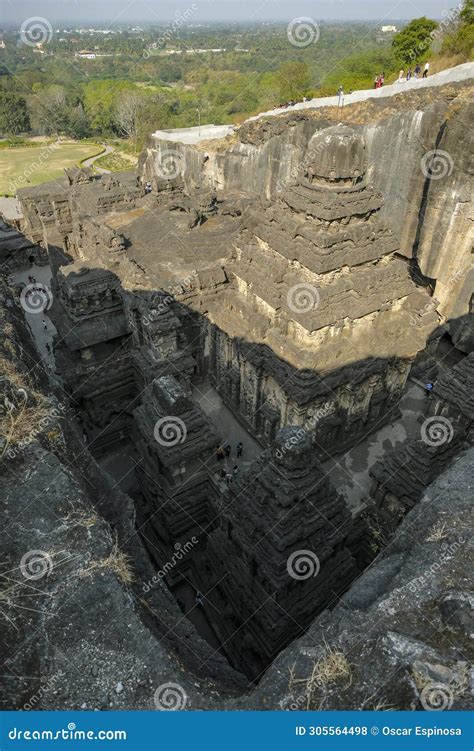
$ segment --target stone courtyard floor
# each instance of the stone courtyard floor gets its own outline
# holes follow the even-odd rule
[[[50,318],[46,309],[41,312],[29,312],[25,305],[25,317],[40,353],[42,360],[52,372],[55,366],[52,348],[53,337],[57,332]],[[30,275],[36,279],[38,285],[45,285],[49,290],[51,283],[51,270],[49,265],[45,266],[38,266],[33,264],[28,270],[16,272],[12,275],[15,283],[24,283],[27,287],[30,283],[28,279]],[[46,346],[47,342],[52,350],[48,353]],[[47,330],[44,329],[43,319],[46,322]]]
[[[231,453],[229,459],[225,459],[224,466],[230,473],[236,464],[241,471],[245,471],[254,460],[258,458],[263,451],[263,447],[255,440],[227,406],[214,387],[207,380],[193,385],[193,400],[210,419],[221,438],[223,446],[231,444]],[[236,458],[236,446],[240,441],[243,445],[243,458]]]
[[[369,493],[372,482],[368,470],[390,449],[406,440],[420,437],[421,417],[424,413],[424,406],[428,397],[424,389],[416,384],[411,384],[403,397],[399,405],[401,417],[375,431],[342,454],[328,459],[322,463],[332,483],[345,498],[350,508],[354,510],[359,507],[363,498]]]

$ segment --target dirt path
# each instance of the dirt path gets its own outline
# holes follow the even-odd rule
[[[82,167],[90,167],[94,166],[95,161],[98,159],[114,152],[115,148],[109,145],[106,145],[104,150],[101,153],[86,159],[82,163]],[[104,174],[109,174],[110,170],[97,166],[95,168],[99,173]]]

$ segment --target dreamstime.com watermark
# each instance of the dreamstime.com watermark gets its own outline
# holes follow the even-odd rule
[[[38,705],[46,694],[53,689],[54,689],[59,680],[65,675],[63,671],[60,670],[39,687],[39,689],[29,698],[28,702],[23,705],[23,711],[29,711],[37,709]]]
[[[287,559],[287,571],[291,578],[298,580],[304,580],[315,577],[319,574],[320,568],[320,562],[318,556],[311,550],[302,549],[293,552]]]
[[[407,588],[411,594],[415,594],[426,588],[434,576],[441,572],[444,564],[448,562],[456,552],[465,543],[465,538],[461,536],[451,544],[443,543],[441,544],[442,552],[441,552],[438,560],[433,563],[419,576],[409,582]]]
[[[320,294],[318,289],[309,283],[303,282],[292,286],[287,293],[287,304],[289,309],[294,313],[307,313],[314,310],[319,306],[320,300]]]
[[[434,415],[424,420],[420,432],[422,441],[429,446],[436,447],[452,441],[454,434],[454,430],[452,422],[446,417],[439,415]]]
[[[10,181],[8,189],[10,193],[14,194],[18,188],[22,187],[30,181],[30,177],[44,165],[58,148],[60,148],[60,143],[56,141],[48,145],[48,146],[41,150],[39,154],[20,175],[13,180]]]
[[[50,575],[53,569],[53,560],[48,552],[41,550],[30,550],[22,556],[19,568],[22,575],[25,579],[36,581]]]
[[[23,44],[33,47],[42,46],[51,42],[53,35],[53,31],[52,26],[49,20],[43,17],[34,16],[26,19],[22,22],[20,29],[20,39]]]
[[[154,702],[157,709],[161,711],[177,711],[184,710],[186,707],[188,699],[185,690],[178,683],[168,682],[170,683],[161,684],[156,690],[154,694]]]
[[[304,429],[301,428],[293,432],[281,447],[277,448],[275,452],[275,457],[279,460],[283,459],[284,456],[305,437],[306,433]]]
[[[454,699],[454,694],[450,687],[443,683],[431,683],[423,688],[420,695],[420,702],[423,708],[427,711],[442,711],[451,709]]]
[[[70,722],[67,727],[59,730],[52,730],[20,729],[13,727],[8,733],[8,739],[15,741],[33,740],[40,741],[45,741],[66,740],[71,741],[98,740],[123,741],[127,740],[127,732],[124,730],[79,730],[74,722]]]
[[[155,422],[154,431],[154,438],[161,446],[168,447],[172,447],[185,441],[187,434],[187,429],[183,420],[177,416],[164,416]]]
[[[194,536],[183,544],[179,543],[175,543],[175,552],[169,561],[167,561],[159,571],[147,582],[143,584],[143,592],[146,594],[173,570],[178,563],[193,549],[198,542],[198,538]]]
[[[427,38],[409,52],[409,58],[413,61],[422,56],[431,46],[433,42],[441,38],[448,29],[455,24],[463,7],[464,3],[460,3],[456,8],[450,10],[442,20],[438,24],[436,28],[432,30]]]
[[[286,188],[288,183],[292,180],[296,180],[303,171],[308,171],[311,165],[316,159],[327,147],[325,140],[324,139],[319,141],[318,145],[315,148],[311,147],[305,154],[304,158],[291,168],[287,181],[284,181],[278,178],[276,185],[276,192],[279,193],[283,192]]]
[[[439,149],[435,149],[425,153],[421,160],[421,171],[425,178],[432,180],[439,180],[448,177],[452,174],[454,167],[454,160],[448,152]]]
[[[166,28],[162,34],[158,37],[157,41],[152,43],[143,53],[143,58],[150,58],[153,54],[152,50],[156,50],[160,48],[164,48],[166,45],[192,17],[199,7],[195,2],[190,7],[183,11],[175,11],[175,18]]]
[[[50,288],[46,285],[42,283],[31,283],[23,288],[20,294],[20,305],[26,313],[33,314],[38,314],[43,313],[51,308],[53,301],[53,296]]]
[[[48,413],[38,419],[37,423],[33,426],[27,436],[18,440],[18,442],[8,447],[5,453],[5,457],[11,460],[15,459],[23,451],[43,433],[56,425],[57,420],[65,416],[66,408],[62,403],[56,407],[52,407]]]
[[[291,20],[287,27],[287,38],[291,45],[296,47],[303,48],[315,43],[319,40],[320,34],[320,30],[319,25],[313,18],[304,16],[302,17],[297,17]]]
[[[157,175],[161,178],[170,181],[182,176],[184,174],[185,164],[184,156],[179,150],[165,148],[159,150],[155,158],[154,162]]]
[[[197,272],[195,269],[191,274],[184,278],[177,281],[171,288],[166,290],[166,294],[158,296],[160,302],[154,302],[152,307],[148,313],[142,315],[141,319],[143,326],[147,327],[158,320],[158,318],[169,310],[171,305],[176,301],[176,296],[184,294],[193,291],[197,277]]]

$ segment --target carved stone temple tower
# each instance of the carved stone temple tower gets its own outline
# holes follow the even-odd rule
[[[163,376],[154,380],[145,392],[142,403],[134,412],[137,433],[136,448],[141,461],[136,470],[144,502],[137,507],[138,523],[150,553],[161,564],[163,555],[172,554],[174,544],[187,541],[195,534],[198,538],[211,516],[210,505],[215,493],[212,476],[216,469],[216,453],[218,438],[203,413],[193,405],[190,397],[174,376]]]
[[[135,405],[136,388],[131,353],[131,337],[123,302],[120,280],[110,271],[104,268],[88,268],[79,263],[62,267],[56,278],[56,294],[54,302],[54,317],[58,333],[55,345],[56,363],[61,373],[64,385],[80,415],[88,444],[95,454],[102,453],[131,433],[132,410]]]
[[[300,428],[289,427],[280,430],[271,449],[265,451],[243,476],[235,481],[222,501],[219,517],[219,527],[209,536],[207,576],[214,582],[204,608],[220,636],[231,663],[243,669],[251,677],[256,677],[291,640],[303,632],[313,618],[347,587],[357,572],[355,562],[344,541],[351,527],[351,516],[341,496],[331,487],[315,454],[310,436]]]
[[[424,346],[428,328],[433,326],[434,314],[429,312],[417,326],[409,325],[413,311],[426,308],[429,297],[412,282],[407,261],[396,254],[398,247],[397,235],[382,216],[383,196],[368,184],[366,146],[361,134],[341,124],[318,132],[311,139],[294,184],[284,189],[272,204],[254,207],[246,213],[244,230],[237,240],[233,260],[226,268],[233,283],[217,310],[209,309],[218,327],[210,342],[210,371],[224,397],[256,432],[270,440],[281,426],[298,425],[313,433],[319,444],[329,451],[348,447],[374,424],[393,417],[392,409],[402,393],[413,357]]]

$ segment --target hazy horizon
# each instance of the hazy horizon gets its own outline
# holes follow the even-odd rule
[[[424,15],[434,18],[441,18],[449,13],[450,7],[444,0],[417,0],[415,4],[409,0],[402,0],[381,6],[376,0],[367,0],[362,4],[357,0],[325,0],[316,4],[310,0],[209,0],[105,0],[99,3],[93,0],[5,0],[0,16],[0,24],[8,26],[20,24],[29,17],[40,16],[47,18],[53,24],[72,24],[76,23],[100,25],[111,28],[137,23],[149,25],[165,23],[187,12],[189,25],[203,23],[238,23],[285,22],[299,16],[308,16],[319,21],[369,21],[380,24],[404,21]]]

